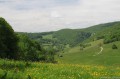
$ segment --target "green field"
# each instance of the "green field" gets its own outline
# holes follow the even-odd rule
[[[63,57],[60,57],[56,56],[57,60],[61,62],[62,63],[77,64],[85,64],[90,65],[88,64],[107,65],[120,65],[119,61],[120,55],[120,51],[119,53],[120,49],[120,42],[115,42],[108,44],[104,44],[102,45],[103,49],[101,53],[102,54],[98,54],[101,50],[99,46],[97,46],[101,43],[102,43],[103,40],[99,40],[97,41],[91,42],[91,46],[87,47],[82,50],[80,50],[80,46],[79,46],[72,48],[68,49],[70,50],[63,52],[65,53],[61,53]],[[118,49],[112,49],[112,45],[115,44],[118,46]]]
[[[31,63],[33,62],[16,61],[10,60],[6,60],[0,59],[0,79],[98,79],[108,77],[108,78],[119,77],[120,75],[120,67],[118,66],[111,66],[95,65],[88,65],[72,64],[63,64],[59,63],[57,64],[45,63],[35,62]]]

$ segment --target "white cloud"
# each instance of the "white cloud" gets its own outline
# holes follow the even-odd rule
[[[120,0],[63,0],[59,2],[59,0],[12,0],[8,2],[8,0],[6,0],[3,2],[0,1],[0,16],[4,17],[13,27],[15,30],[16,31],[32,32],[36,32],[49,31],[56,30],[64,28],[82,28],[90,26],[96,24],[120,20]]]

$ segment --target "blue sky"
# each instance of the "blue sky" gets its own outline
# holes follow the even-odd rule
[[[94,25],[102,23],[110,22],[115,21],[120,21],[120,0],[0,0],[0,16],[5,18],[13,27],[15,31],[24,32],[37,32],[52,31],[61,29],[66,28],[70,28],[74,29],[79,28],[83,28]]]

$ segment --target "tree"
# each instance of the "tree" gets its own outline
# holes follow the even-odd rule
[[[46,50],[43,49],[37,41],[33,40],[32,40],[25,35],[21,34],[23,35],[19,34],[18,35],[19,39],[20,39],[18,44],[19,48],[20,55],[19,55],[21,60],[32,61],[45,61],[46,59],[46,54],[47,56],[46,51]]]
[[[4,58],[17,59],[18,57],[18,52],[17,54],[18,48],[17,44],[19,39],[18,39],[16,34],[15,34],[13,29],[12,28],[6,21],[4,18],[0,18],[0,57]]]
[[[114,43],[112,46],[112,49],[118,49],[118,48]]]
[[[54,62],[55,61],[54,57],[55,53],[55,51],[51,46],[50,48],[46,50],[46,62]]]

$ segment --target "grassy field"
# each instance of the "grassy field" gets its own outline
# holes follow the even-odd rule
[[[87,47],[82,50],[81,51],[79,46],[77,46],[73,48],[69,48],[69,45],[68,47],[65,51],[61,53],[64,56],[62,57],[58,57],[56,54],[56,58],[58,61],[58,63],[54,64],[51,63],[35,62],[15,61],[14,60],[0,59],[0,79],[109,79],[120,78],[120,65],[119,61],[120,55],[120,42],[116,42],[108,44],[103,44],[101,47],[103,47],[103,50],[101,54],[97,54],[100,52],[101,48],[100,48],[99,44],[103,42],[103,40],[96,40],[98,41],[90,42],[92,46]],[[118,48],[113,50],[112,47],[113,44],[116,44]]]
[[[58,63],[54,64],[50,63],[36,62],[15,61],[14,60],[0,59],[0,79],[106,79],[104,78],[109,79],[120,78],[120,65],[119,61],[120,55],[120,42],[116,42],[108,44],[104,44],[100,46],[103,47],[103,50],[101,54],[97,54],[99,53],[101,49],[99,45],[99,44],[103,42],[103,40],[98,40],[96,41],[90,42],[91,46],[87,47],[82,50],[80,50],[80,46],[77,46],[73,48],[69,48],[69,44],[67,47],[68,47],[65,51],[61,53],[64,56],[62,57],[58,57],[56,54],[56,58],[58,61]],[[113,44],[116,44],[118,48],[113,50],[112,47]]]
[[[57,63],[59,64],[44,63],[36,62],[32,63],[30,62],[18,61],[6,60],[0,59],[0,79],[98,79],[107,77],[111,78],[116,77],[120,77],[120,67],[118,66],[111,66],[95,65],[88,65],[72,64],[63,64]]]
[[[104,44],[102,45],[103,49],[104,50],[100,53],[102,54],[98,54],[101,50],[100,46],[98,46],[101,42],[102,44],[102,40],[98,40],[98,41],[91,42],[91,46],[87,47],[82,50],[80,50],[80,46],[75,47],[70,49],[69,50],[64,52],[65,53],[61,53],[63,57],[60,57],[56,56],[56,59],[59,61],[61,61],[61,63],[76,64],[83,64],[90,65],[88,64],[107,65],[120,65],[119,61],[120,57],[120,51],[119,53],[120,49],[120,42],[116,42],[108,44]],[[112,45],[115,44],[116,44],[118,48],[119,49],[112,49]]]

